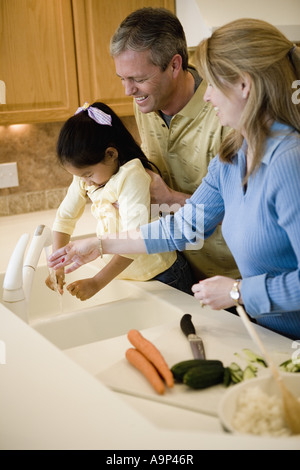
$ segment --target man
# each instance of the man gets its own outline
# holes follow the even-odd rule
[[[185,33],[177,17],[170,11],[160,8],[142,8],[131,13],[121,24],[111,39],[111,54],[114,59],[117,74],[123,82],[126,95],[134,97],[134,112],[144,151],[148,158],[160,169],[163,179],[154,174],[151,188],[152,202],[159,204],[182,205],[198,187],[206,174],[209,162],[218,152],[224,133],[230,131],[221,127],[215,111],[210,104],[205,103],[203,98],[207,85],[201,79],[195,69],[188,64],[188,54]],[[193,269],[196,281],[217,275],[222,275],[234,278],[240,277],[236,264],[222,236],[220,227],[205,241],[202,250],[186,250],[184,254]]]

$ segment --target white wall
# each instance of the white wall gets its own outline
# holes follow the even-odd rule
[[[270,22],[276,26],[292,41],[300,41],[300,0],[261,0],[176,0],[176,13],[183,25],[186,34],[189,47],[195,47],[204,37],[208,37],[213,29],[232,20],[243,17],[249,17],[261,19]]]

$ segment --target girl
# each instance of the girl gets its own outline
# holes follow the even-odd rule
[[[104,103],[94,103],[91,107],[87,103],[74,114],[62,127],[57,144],[57,152],[60,163],[73,176],[73,180],[63,201],[58,209],[53,228],[53,249],[55,250],[67,244],[77,221],[82,214],[88,198],[92,201],[91,212],[97,220],[97,236],[102,237],[108,234],[114,235],[119,232],[137,228],[150,220],[150,188],[151,178],[145,170],[153,168],[142,151],[117,115]],[[75,281],[67,286],[68,291],[81,300],[85,300],[93,296],[115,278],[146,281],[153,278],[191,294],[192,276],[187,263],[182,255],[174,252],[164,254],[142,255],[104,256],[105,267],[92,278]],[[64,272],[63,268],[55,272],[59,291],[63,294]],[[53,281],[49,275],[46,281],[47,286],[54,290]]]

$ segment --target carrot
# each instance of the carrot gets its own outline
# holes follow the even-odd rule
[[[145,376],[156,391],[156,392],[160,394],[164,394],[165,390],[164,384],[162,380],[154,366],[150,363],[146,357],[134,348],[131,348],[126,351],[125,355],[127,360],[135,367]]]
[[[139,331],[133,329],[128,332],[127,337],[131,344],[147,358],[156,368],[165,381],[168,387],[172,388],[174,385],[174,377],[165,360],[160,352],[150,341],[143,337]]]

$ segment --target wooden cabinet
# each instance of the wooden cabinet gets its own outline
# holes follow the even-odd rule
[[[175,0],[18,0],[0,0],[0,79],[6,82],[6,104],[0,106],[0,125],[30,122],[44,122],[65,120],[85,101],[91,102],[97,100],[105,101],[121,116],[132,115],[132,99],[125,96],[120,79],[116,77],[114,64],[109,52],[110,39],[120,22],[132,11],[145,6],[162,7],[175,11]]]
[[[72,113],[78,102],[78,89],[72,17],[71,0],[0,0],[0,16],[1,20],[0,35],[0,79],[6,83],[6,104],[0,106],[0,124],[10,124],[28,122],[42,122],[63,120]]]

